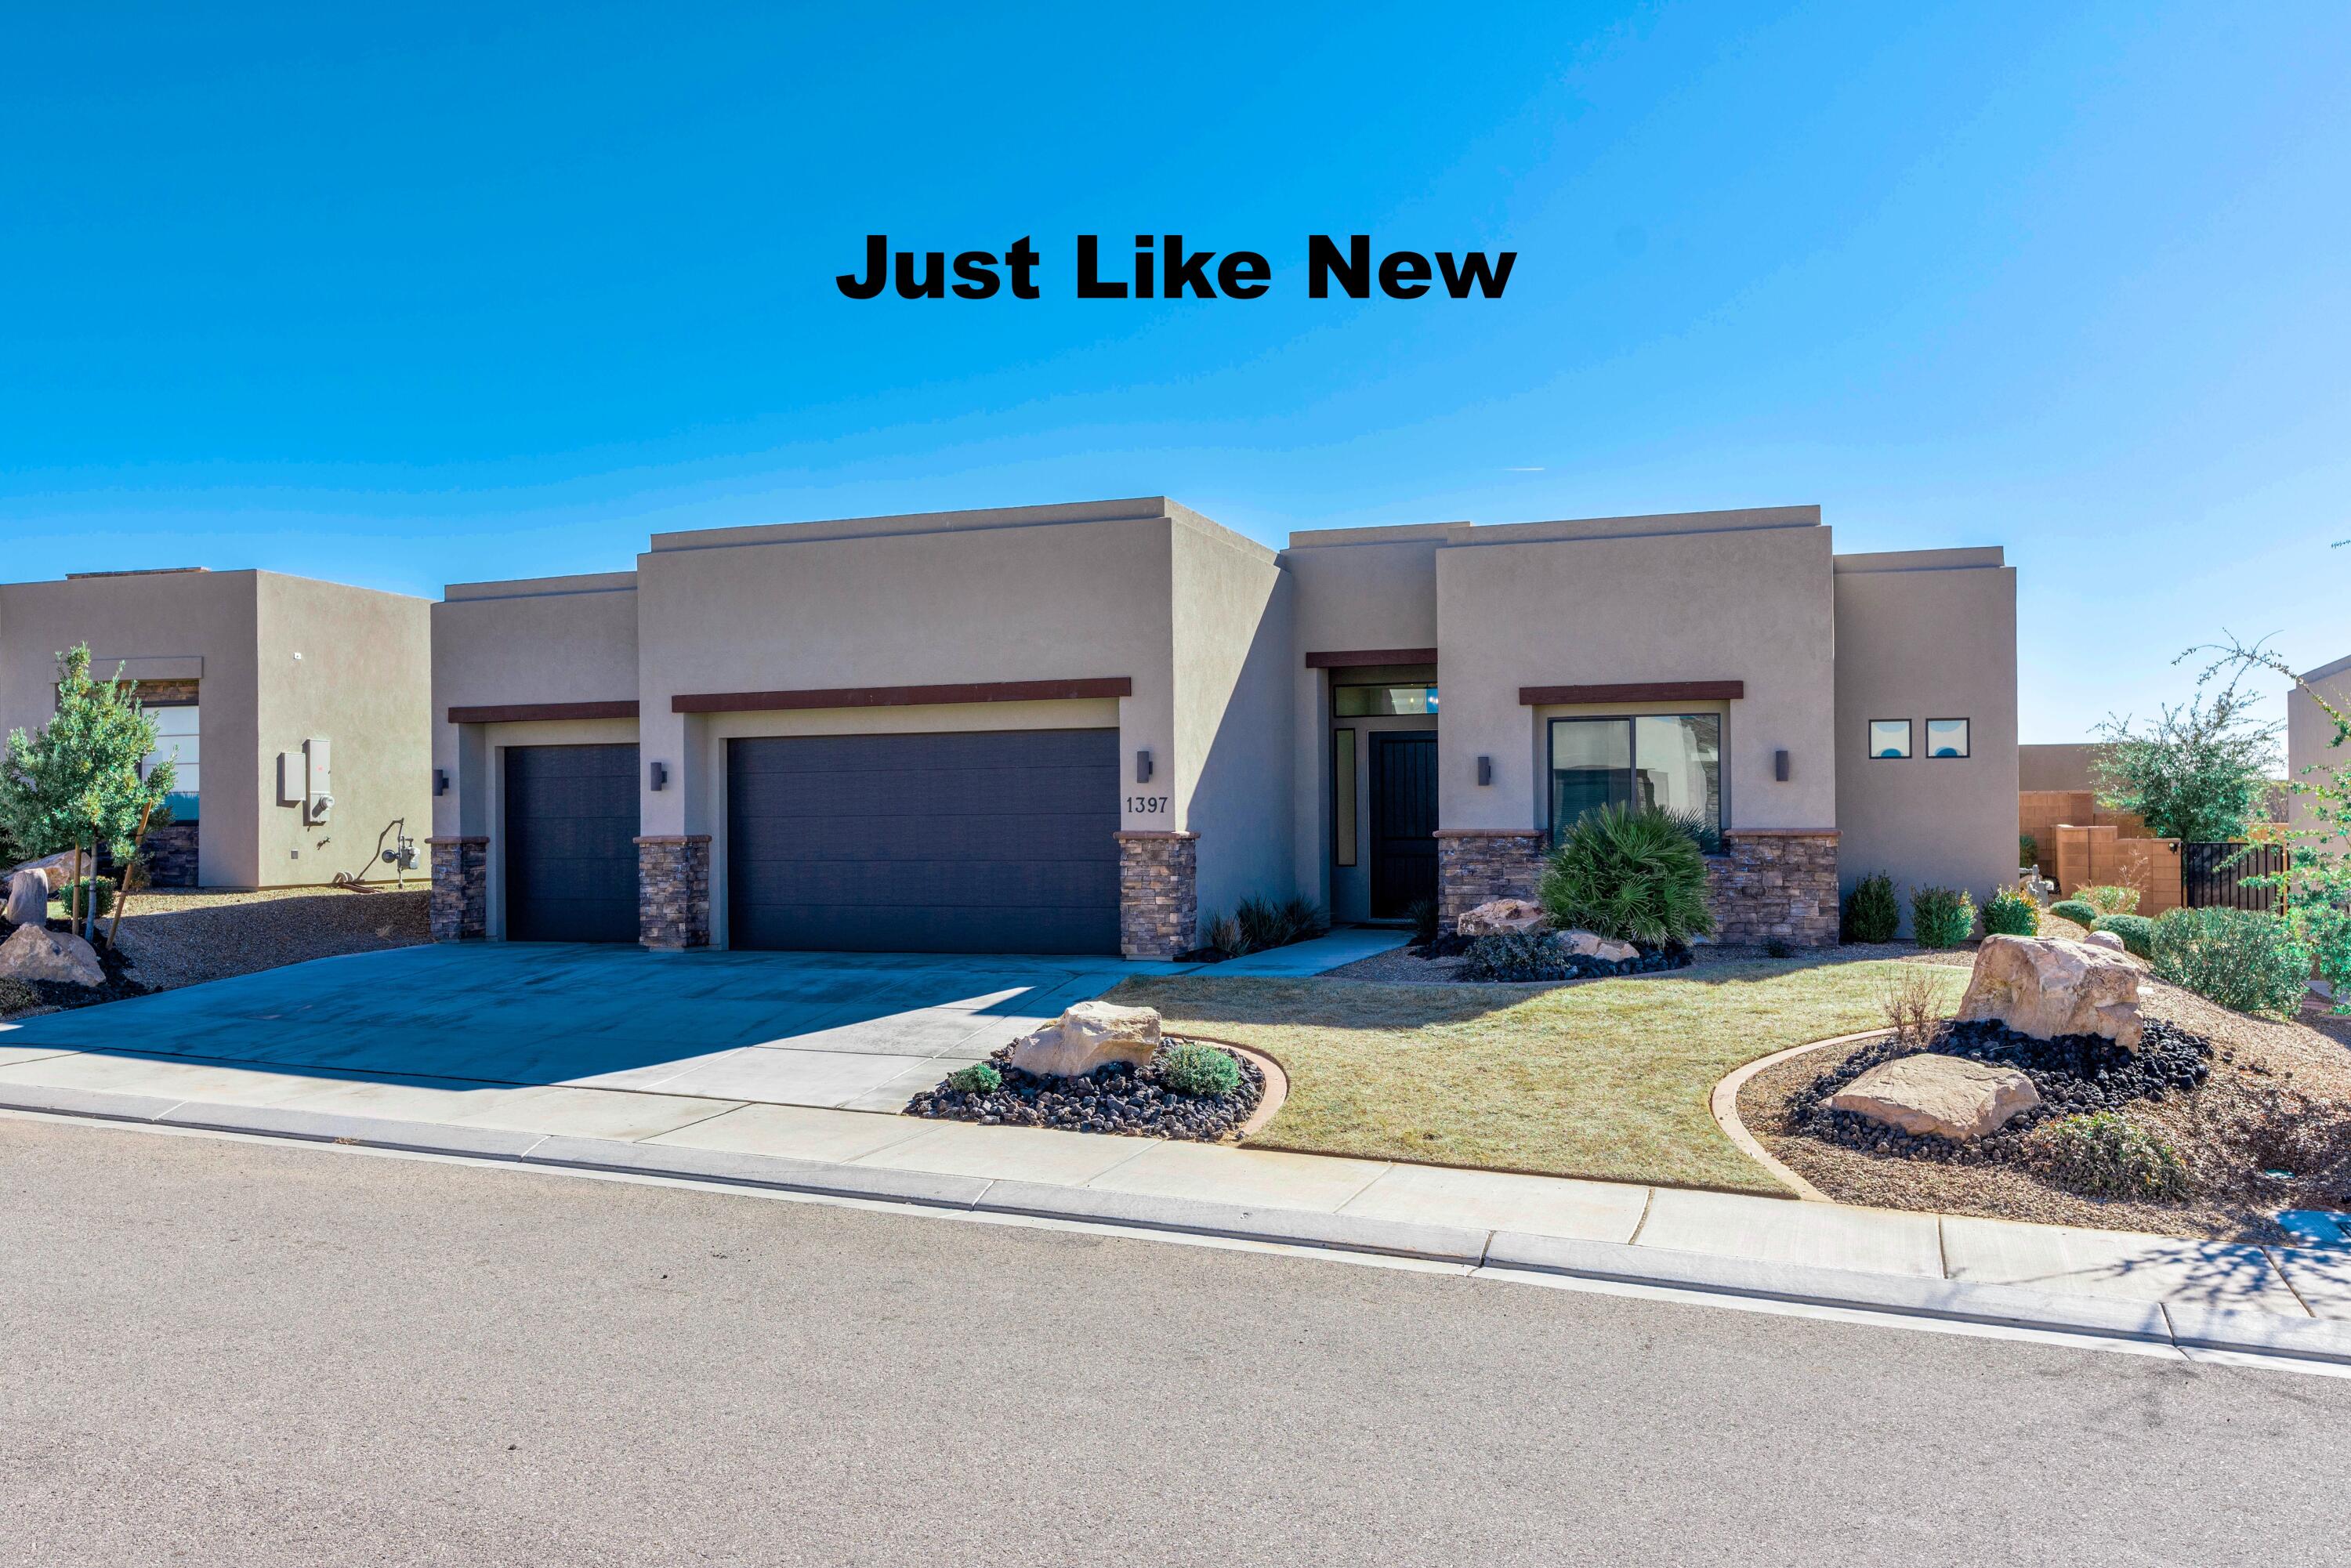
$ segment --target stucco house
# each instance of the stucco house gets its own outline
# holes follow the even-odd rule
[[[2336,748],[2335,723],[2305,690],[2296,687],[2287,695],[2288,780],[2314,784],[2323,778],[2308,770],[2337,768],[2351,763],[2351,746]],[[2301,678],[2339,710],[2351,714],[2351,656],[2346,656],[2304,673]],[[2319,826],[2307,795],[2288,791],[2285,817],[2297,831],[2313,831]]]
[[[56,661],[60,651],[87,643],[96,677],[126,676],[158,723],[160,752],[173,756],[179,790],[170,800],[174,823],[151,832],[146,850],[157,885],[247,888],[326,884],[337,875],[392,877],[377,849],[425,834],[430,801],[429,603],[423,599],[264,571],[186,570],[71,574],[60,580],[0,584],[0,731],[44,726],[56,711]]]
[[[1730,939],[1834,940],[1841,883],[1870,871],[1984,892],[2015,873],[2015,576],[1996,548],[1837,556],[1815,507],[1494,526],[1457,523],[1299,533],[1273,551],[1163,497],[656,534],[631,572],[451,586],[433,610],[434,929],[439,937],[637,941],[651,946],[1102,953],[1162,958],[1195,946],[1201,919],[1250,895],[1313,897],[1341,921],[1402,918],[1423,898],[1452,915],[1496,894],[1529,893],[1553,828],[1600,801],[1658,800],[1719,828],[1716,909]]]

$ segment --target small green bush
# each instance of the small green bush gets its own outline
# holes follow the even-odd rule
[[[2162,1139],[2109,1111],[2059,1119],[2033,1134],[2043,1170],[2056,1183],[2076,1192],[2102,1197],[2176,1198],[2186,1195],[2189,1176],[2181,1156]]]
[[[1668,813],[1659,808],[1616,805],[1590,811],[1568,828],[1550,857],[1540,883],[1539,900],[1554,925],[1659,947],[1712,933],[1715,925],[1708,906],[1706,862],[1694,838]]]
[[[961,1093],[978,1095],[992,1093],[1002,1086],[1002,1078],[999,1070],[990,1062],[981,1061],[957,1069],[948,1074],[946,1082],[949,1089]]]
[[[2114,915],[2099,916],[2091,929],[2112,932],[2122,939],[2126,951],[2143,958],[2151,958],[2155,921],[2152,917],[2136,915]]]
[[[1900,924],[1900,908],[1893,881],[1887,873],[1876,873],[1861,877],[1846,897],[1844,907],[1844,939],[1848,942],[1882,943],[1893,941]]]
[[[2018,862],[2020,868],[2036,866],[2038,862],[2038,850],[2037,841],[2033,836],[2029,834],[2019,834],[2020,857]]]
[[[1981,908],[1986,935],[2035,936],[2039,931],[2040,909],[2031,896],[2013,885],[2002,884]]]
[[[94,882],[96,904],[95,916],[102,920],[111,913],[118,886],[115,879],[104,876],[83,878],[79,883],[65,883],[52,893],[50,902],[57,915],[61,916],[74,910],[75,888],[78,887],[84,913],[88,913]]]
[[[1279,904],[1264,898],[1254,896],[1243,899],[1236,907],[1232,917],[1247,946],[1238,951],[1256,951],[1287,945],[1318,936],[1327,927],[1321,906],[1307,899],[1295,897]]]
[[[1415,943],[1426,944],[1434,941],[1438,934],[1439,919],[1439,906],[1435,900],[1422,899],[1412,902],[1408,909],[1408,915],[1413,924]]]
[[[2092,927],[2102,915],[2095,906],[2074,899],[2068,899],[2053,903],[2049,909],[2049,915],[2072,921],[2086,928]]]
[[[2132,914],[2137,911],[2141,897],[2139,889],[2127,886],[2103,884],[2079,887],[2074,895],[2074,900],[2089,904],[2101,915]]]
[[[1210,1045],[1185,1040],[1166,1047],[1158,1071],[1161,1082],[1173,1092],[1194,1096],[1215,1096],[1232,1092],[1241,1085],[1241,1072],[1238,1061],[1228,1053]]]
[[[1793,946],[1781,936],[1771,936],[1766,938],[1762,946],[1765,956],[1770,958],[1782,959],[1792,956],[1794,953]]]
[[[2292,1016],[2299,1008],[2311,971],[2311,954],[2286,919],[2267,913],[2223,908],[2178,908],[2166,912],[2155,921],[2150,951],[2157,977],[2192,990],[2222,1006],[2242,1012]]]
[[[1239,922],[1232,915],[1211,916],[1202,924],[1201,934],[1202,945],[1220,950],[1228,956],[1240,956],[1255,950]]]
[[[1973,936],[1977,912],[1971,896],[1964,891],[1933,887],[1915,889],[1911,900],[1913,935],[1922,948],[1945,949],[1959,946]]]

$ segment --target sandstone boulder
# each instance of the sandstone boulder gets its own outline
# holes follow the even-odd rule
[[[1890,1061],[1866,1071],[1830,1099],[1831,1106],[1914,1134],[1930,1134],[1960,1141],[1978,1139],[1999,1129],[2016,1115],[2042,1103],[2037,1090],[2024,1072],[1956,1057],[1927,1053]]]
[[[1123,1062],[1138,1068],[1151,1060],[1161,1041],[1161,1018],[1155,1009],[1124,1007],[1092,1000],[1075,1003],[1054,1022],[1013,1042],[1008,1065],[1040,1076],[1067,1077],[1087,1073],[1108,1062]]]
[[[93,987],[104,984],[105,974],[90,944],[77,936],[52,932],[38,925],[21,925],[0,946],[0,977],[23,980],[52,980]]]
[[[1560,935],[1560,940],[1572,952],[1608,962],[1620,962],[1638,956],[1638,949],[1633,944],[1618,940],[1604,938],[1587,931],[1573,930]]]
[[[2107,948],[2116,952],[2126,952],[2126,946],[2117,933],[2111,931],[2091,931],[2084,939],[2085,945]]]
[[[2100,945],[2062,939],[1996,935],[1984,938],[1957,1017],[1960,1020],[1995,1019],[2027,1036],[2045,1040],[2070,1033],[2101,1036],[2127,1050],[2137,1051],[2143,1034],[2138,1004],[2139,970],[2123,953]]]
[[[1522,899],[1504,898],[1488,902],[1463,913],[1457,920],[1457,934],[1466,937],[1510,934],[1542,929],[1547,925],[1547,918],[1540,905]]]
[[[17,873],[30,872],[42,876],[49,892],[54,893],[67,886],[73,879],[73,869],[76,858],[75,852],[68,850],[23,862],[11,869],[10,879]]]
[[[45,923],[49,890],[46,877],[36,869],[13,872],[7,878],[5,907],[0,907],[0,916],[16,925],[38,925]]]

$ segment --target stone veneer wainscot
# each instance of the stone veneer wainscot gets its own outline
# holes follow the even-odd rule
[[[1197,922],[1196,833],[1189,831],[1121,831],[1114,835],[1120,846],[1120,927],[1122,953],[1129,959],[1167,959],[1196,946]]]
[[[430,932],[435,941],[478,940],[486,935],[486,836],[432,837],[426,840],[431,857],[432,884],[429,904]]]
[[[1540,830],[1475,829],[1440,830],[1437,832],[1440,930],[1452,931],[1460,915],[1484,903],[1501,898],[1534,899],[1546,851],[1546,835]]]
[[[677,950],[707,946],[710,941],[710,835],[640,836],[633,841],[639,851],[640,942],[648,948]]]
[[[1718,923],[1717,940],[1727,944],[1758,945],[1775,937],[1799,946],[1833,946],[1840,936],[1840,904],[1836,831],[1829,830],[1747,830],[1725,834],[1726,853],[1708,858],[1709,904]]]

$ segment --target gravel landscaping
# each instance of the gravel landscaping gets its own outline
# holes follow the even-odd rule
[[[999,1051],[990,1059],[1000,1078],[1000,1086],[987,1092],[960,1090],[950,1082],[914,1096],[904,1113],[928,1118],[1147,1137],[1217,1141],[1237,1131],[1255,1110],[1264,1092],[1263,1071],[1240,1053],[1219,1051],[1238,1065],[1239,1085],[1229,1092],[1212,1095],[1183,1094],[1162,1082],[1170,1049],[1186,1042],[1169,1035],[1151,1062],[1138,1070],[1123,1063],[1109,1063],[1082,1077],[1043,1077],[1009,1066],[1010,1046]]]
[[[1918,1159],[1917,1141],[1877,1128],[1866,1139],[1819,1137],[1822,1081],[1855,1074],[1885,1052],[1874,1042],[1807,1053],[1758,1073],[1740,1092],[1740,1118],[1776,1157],[1837,1202],[2261,1243],[2292,1240],[2271,1218],[2281,1208],[2351,1207],[2351,1051],[2328,1029],[2234,1013],[2148,976],[2141,981],[2141,1010],[2158,1061],[2119,1072],[2109,1060],[2105,1083],[2074,1075],[2064,1105],[2021,1118],[2015,1157],[1953,1155],[1948,1146]],[[2179,1200],[2090,1197],[2056,1184],[2041,1169],[2031,1130],[2071,1111],[2115,1110],[2177,1151],[2189,1170],[2188,1192]],[[2046,1097],[2060,1080],[2025,1058],[2014,1060]],[[2194,1076],[2193,1061],[2205,1070],[2200,1084],[2181,1082]],[[2011,1135],[2005,1131],[1984,1143],[1998,1145]]]

